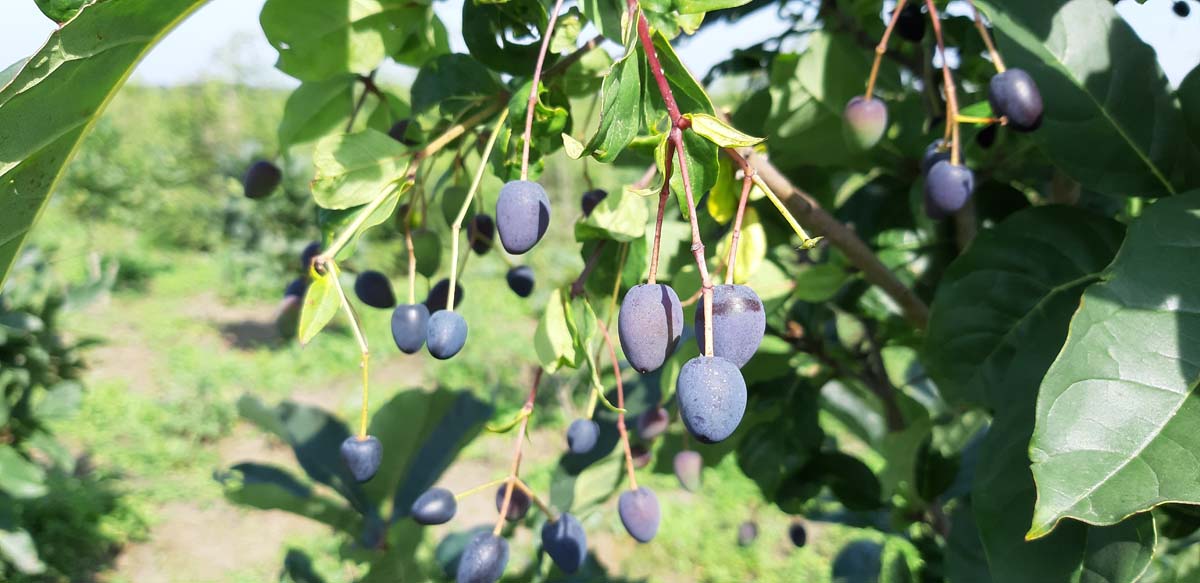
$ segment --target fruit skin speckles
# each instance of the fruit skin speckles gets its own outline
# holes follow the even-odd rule
[[[464,347],[468,334],[467,324],[459,313],[443,310],[433,314],[428,320],[426,343],[429,353],[439,360],[445,360],[453,357]]]
[[[352,435],[344,440],[340,448],[341,457],[355,479],[362,484],[374,477],[380,466],[382,458],[382,445],[375,436],[367,436],[361,439]]]
[[[443,524],[449,521],[455,516],[457,509],[457,502],[453,494],[445,488],[433,488],[420,495],[411,507],[411,514],[416,522],[425,525],[432,525]]]
[[[725,358],[700,356],[690,360],[682,367],[677,383],[677,394],[681,418],[688,431],[698,440],[704,443],[717,443],[729,437],[737,428],[744,414],[747,402],[747,391],[745,382],[737,366]]]
[[[569,574],[576,572],[586,559],[587,551],[587,544],[586,533],[578,519],[570,513],[563,513],[556,522],[547,521],[542,528],[541,535],[543,547],[554,562],[561,570]]]
[[[618,317],[618,334],[622,348],[631,366],[643,374],[656,370],[674,353],[682,333],[684,322],[682,308],[678,297],[673,289],[663,284],[640,284],[630,289],[623,300]]]
[[[1042,122],[1044,109],[1043,101],[1038,88],[1031,76],[1025,70],[1012,68],[993,76],[989,83],[988,98],[993,110],[996,115],[1007,117],[1008,127],[1021,132],[1030,132],[1039,128]]]
[[[549,225],[551,208],[547,194],[541,185],[530,181],[512,181],[502,187],[496,207],[496,223],[502,245],[508,253],[517,255],[526,253],[536,245],[544,235]]]
[[[722,284],[713,287],[713,318],[714,355],[728,359],[740,368],[744,366],[754,356],[765,334],[766,319],[765,310],[761,301],[757,295],[750,287],[743,285]],[[697,301],[694,320],[695,325],[694,329],[701,354],[705,352],[705,337],[704,333],[705,319],[702,301]]]
[[[620,495],[618,502],[618,513],[623,525],[629,534],[636,540],[642,543],[646,543],[653,539],[657,533],[661,518],[660,506],[655,493],[643,485],[636,490],[627,491]]]
[[[507,541],[488,532],[482,532],[475,536],[464,549],[458,566],[456,579],[456,583],[493,583],[499,580],[503,574],[509,557],[509,549]]]

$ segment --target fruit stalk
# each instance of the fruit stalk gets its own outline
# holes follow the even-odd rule
[[[528,180],[528,165],[533,118],[536,104],[538,100],[539,87],[545,58],[554,30],[558,15],[562,5],[562,0],[556,0],[555,4],[551,11],[546,30],[542,35],[542,41],[533,75],[530,93],[527,104],[524,130],[521,172],[521,180]]]
[[[712,357],[714,346],[712,332],[712,306],[713,286],[705,256],[705,248],[700,235],[695,203],[687,167],[681,128],[676,127],[671,131],[670,138],[675,142],[682,180],[689,211],[689,216],[692,234],[692,251],[701,279],[703,294],[703,308],[705,316],[704,336],[705,342],[705,356]]]
[[[540,508],[550,522],[557,522],[559,518],[558,514],[551,509],[523,480],[517,478],[513,480],[513,484],[527,495],[534,504]]]
[[[675,146],[673,142],[668,141],[664,161],[664,178],[659,200],[656,218],[655,231],[651,256],[651,262],[648,274],[648,284],[656,284],[662,228],[666,206],[670,193],[670,181],[673,171],[673,164],[672,160]]]
[[[350,133],[361,110],[365,104],[368,95],[372,93],[372,89],[374,86],[374,78],[378,69],[370,71],[369,75],[360,78],[363,84],[363,90],[356,102],[353,108],[345,130],[346,133]]]
[[[455,296],[458,271],[459,241],[462,223],[480,185],[497,138],[508,115],[508,109],[503,109],[500,114],[486,143],[484,151],[470,187],[462,205],[451,228],[451,240],[452,244],[451,261],[451,271],[447,299],[446,309],[453,312],[455,308]]]
[[[358,436],[359,440],[364,440],[367,436],[368,404],[369,391],[368,380],[369,348],[356,313],[351,305],[338,277],[337,266],[330,261],[331,265],[328,275],[331,279],[337,292],[343,309],[351,321],[353,334],[359,346],[361,354],[360,366],[362,373],[362,402],[360,412],[360,420]]]
[[[512,498],[514,484],[518,477],[523,445],[529,420],[533,410],[540,381],[542,377],[543,369],[538,367],[527,399],[522,409],[523,415],[519,425],[511,468],[508,478],[504,496],[496,523],[493,529],[493,536],[499,536],[504,524]]]
[[[626,463],[626,470],[631,490],[638,490],[633,462],[633,458],[628,436],[625,420],[623,382],[618,361],[615,350],[608,328],[603,321],[597,320],[598,327],[602,333],[610,358],[616,382],[618,401],[617,406],[620,411],[618,415],[617,426],[624,451]]]
[[[993,63],[996,69],[997,73],[1002,73],[1007,69],[998,51],[995,46],[992,38],[983,21],[981,13],[973,0],[967,0],[968,3],[972,10],[975,25],[983,40]]]
[[[411,217],[416,205],[415,201],[409,203],[409,207],[404,220],[404,231],[407,250],[408,266],[407,265],[409,291],[408,296],[408,304],[412,305],[416,305],[415,292],[416,268],[416,262],[415,253],[411,231]]]
[[[498,95],[493,103],[459,123],[449,128],[442,134],[429,143],[423,148],[415,153],[413,157],[414,161],[422,160],[435,154],[447,145],[499,111],[504,109],[504,99],[508,96],[503,93]]]
[[[951,141],[951,164],[957,166],[960,162],[960,138],[958,108],[956,90],[951,72],[948,63],[941,26],[940,15],[933,0],[925,0],[929,13],[934,33],[942,60],[943,83],[946,95],[947,109],[946,121],[947,125],[947,136]]]
[[[872,98],[882,58],[886,53],[889,40],[892,33],[899,19],[902,10],[905,6],[907,0],[898,0],[888,24],[879,42],[874,49],[875,54],[872,67],[867,82],[864,97],[868,99]]]
[[[506,476],[474,487],[454,495],[456,501],[461,500],[471,495],[491,488],[509,482],[510,478]]]
[[[731,234],[731,243],[726,262],[725,284],[734,284],[734,277],[735,265],[745,208],[755,179],[755,170],[733,149],[725,149],[726,153],[739,165],[743,173],[743,180],[742,191]]]

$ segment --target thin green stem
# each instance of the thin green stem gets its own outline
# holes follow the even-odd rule
[[[453,312],[455,304],[455,295],[458,273],[459,239],[462,224],[478,189],[481,183],[498,136],[508,116],[508,110],[504,108],[499,115],[487,142],[481,159],[466,197],[451,228],[452,253],[451,270],[446,309]]]
[[[358,316],[349,301],[340,281],[337,267],[335,263],[330,262],[331,268],[326,276],[331,278],[338,295],[342,306],[351,322],[353,334],[360,348],[361,354],[360,366],[362,373],[362,403],[360,413],[360,425],[358,435],[359,440],[365,439],[367,435],[368,401],[369,400],[368,367],[370,353],[367,341],[361,327]]]

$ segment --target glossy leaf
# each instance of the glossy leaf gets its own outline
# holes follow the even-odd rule
[[[993,404],[1009,398],[1011,375],[1018,369],[1029,369],[1028,358],[1048,358],[1060,348],[1067,323],[1086,285],[1096,280],[1116,252],[1123,230],[1117,222],[1074,209],[1063,207],[1043,207],[1017,213],[993,229],[981,233],[967,251],[948,268],[934,300],[924,352],[925,364],[941,393],[951,403]]]
[[[83,137],[91,130],[98,116],[141,59],[157,41],[192,12],[204,4],[204,0],[125,0],[94,4],[62,28],[53,32],[45,45],[18,70],[8,69],[13,79],[0,90],[0,288],[16,256]]]
[[[1088,188],[1115,195],[1162,196],[1197,184],[1200,152],[1188,138],[1183,117],[1158,63],[1153,49],[1141,40],[1107,0],[981,0],[980,4],[997,29],[997,42],[1009,66],[1025,69],[1037,83],[1046,106],[1044,123],[1032,136],[1059,167]]]
[[[642,96],[640,61],[636,53],[632,51],[613,66],[604,80],[602,90],[602,106],[600,110],[600,125],[585,146],[564,133],[563,138],[565,148],[569,156],[577,159],[590,155],[602,162],[609,162],[615,159],[633,139],[639,130],[639,118]]]
[[[540,363],[549,373],[553,373],[564,367],[576,368],[580,362],[576,351],[573,330],[575,326],[573,312],[570,308],[569,287],[566,291],[559,289],[552,291],[535,332],[534,344]]]
[[[398,142],[385,134],[371,129],[356,133],[333,135],[319,141],[312,157],[316,172],[313,182],[313,195],[317,204],[324,208],[338,210],[366,204],[384,195],[397,184],[402,182],[408,169],[408,159],[405,148]]]
[[[340,274],[336,264],[331,264],[325,274],[317,274],[309,286],[304,298],[298,331],[298,337],[301,344],[307,344],[327,325],[338,312],[340,307],[340,297],[334,279]]]
[[[345,230],[356,226],[355,232],[334,259],[342,260],[352,254],[360,237],[368,230],[388,220],[393,214],[399,201],[413,186],[414,182],[410,179],[393,188],[383,199],[349,208],[338,210],[317,208],[317,223],[322,233],[324,245],[328,246]],[[429,258],[427,254],[419,259],[418,265]],[[438,257],[431,257],[435,263]]]
[[[609,239],[620,242],[628,242],[645,236],[647,223],[650,213],[645,199],[619,191],[611,193],[595,207],[589,216],[575,225],[575,236],[578,241],[597,239]]]
[[[701,113],[694,114],[684,114],[692,123],[691,129],[721,148],[735,148],[752,146],[762,142],[765,138],[759,138],[748,135],[734,128],[715,116]]]
[[[382,63],[386,56],[400,50],[414,30],[424,23],[422,3],[403,0],[267,0],[260,16],[261,25],[268,40],[279,53],[276,68],[303,81],[320,81],[343,73],[368,74]]]
[[[344,128],[354,107],[356,80],[352,75],[340,75],[327,80],[304,83],[291,94],[286,102],[278,130],[279,145],[281,149],[317,139]]]
[[[470,56],[458,54],[450,54],[441,56],[425,64],[419,71],[411,89],[411,101],[413,111],[419,113],[427,112],[436,107],[442,115],[451,115],[461,112],[468,107],[494,97],[502,91],[503,87],[492,72]]]
[[[743,284],[754,281],[754,277],[766,259],[768,248],[768,240],[766,231],[755,208],[747,208],[744,215],[737,252],[734,258],[734,283]],[[715,252],[718,258],[717,265],[726,266],[730,246],[732,239],[732,231],[716,245]]]
[[[35,0],[38,7],[44,15],[57,23],[64,23],[74,17],[87,0]]]
[[[706,199],[706,207],[711,217],[720,224],[726,224],[732,221],[735,217],[741,194],[741,181],[734,180],[735,174],[733,164],[726,155],[718,158],[718,171],[715,185]]]
[[[46,494],[45,473],[43,469],[33,462],[24,457],[10,445],[0,445],[0,491],[18,499],[35,498]]]
[[[1149,207],[1131,227],[1119,254],[1100,282],[1088,288],[1071,323],[1067,341],[1042,382],[1037,409],[1037,427],[1030,449],[1034,477],[1038,485],[1038,500],[1029,537],[1043,536],[1066,517],[1094,524],[1111,524],[1165,502],[1200,504],[1200,484],[1195,463],[1188,462],[1200,448],[1200,400],[1194,392],[1200,376],[1200,356],[1194,352],[1200,340],[1200,303],[1193,292],[1200,283],[1200,267],[1194,259],[1200,250],[1200,191],[1163,200]]]
[[[540,32],[545,30],[548,20],[547,7],[536,0],[506,0],[502,2],[464,2],[462,12],[462,38],[473,57],[491,69],[514,75],[525,77],[531,76],[540,48]],[[537,38],[529,38],[531,29],[538,31]],[[547,56],[547,64],[553,64],[553,54]],[[525,42],[517,42],[518,38]]]

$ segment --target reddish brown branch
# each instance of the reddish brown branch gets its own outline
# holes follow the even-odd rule
[[[638,489],[632,455],[625,420],[623,383],[620,369],[614,346],[607,327],[602,320],[597,319],[597,323],[602,333],[612,364],[617,390],[617,407],[622,410],[618,414],[617,426],[624,451],[626,463],[626,469],[632,491]]]
[[[520,464],[522,456],[522,450],[529,420],[532,414],[537,393],[543,371],[542,367],[537,367],[531,388],[521,412],[522,418],[519,425],[511,468],[507,483],[498,518],[493,530],[493,536],[499,536],[506,518],[511,501],[515,482],[518,478]]]

